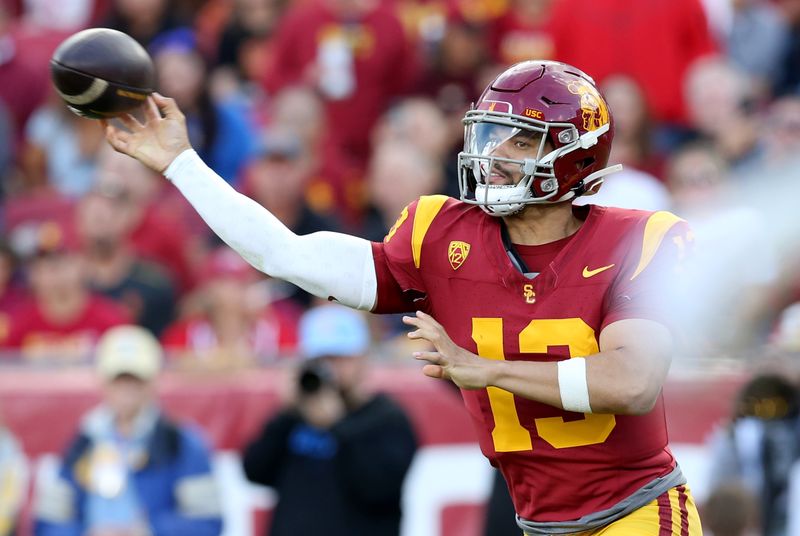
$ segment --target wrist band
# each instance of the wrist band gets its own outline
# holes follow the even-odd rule
[[[589,400],[589,395],[586,374],[586,360],[582,357],[577,357],[557,362],[559,389],[563,410],[585,413],[590,413],[592,412]]]

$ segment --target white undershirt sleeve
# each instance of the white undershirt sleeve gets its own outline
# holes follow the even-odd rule
[[[185,150],[169,166],[163,173],[181,192],[215,233],[254,267],[270,276],[288,281],[321,298],[333,298],[342,304],[369,311],[375,306],[377,295],[377,280],[370,242],[353,236],[325,231],[303,236],[296,235],[260,204],[236,191],[202,161],[194,150]]]

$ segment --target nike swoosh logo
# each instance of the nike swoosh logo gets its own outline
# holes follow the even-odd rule
[[[584,267],[582,274],[584,278],[589,278],[611,268],[615,266],[615,264],[612,264],[605,266],[591,270],[589,270],[588,266]]]

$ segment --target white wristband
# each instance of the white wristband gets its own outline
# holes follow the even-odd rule
[[[559,389],[563,410],[585,413],[592,413],[589,398],[589,394],[586,375],[586,360],[582,357],[577,357],[557,362],[558,370]]]

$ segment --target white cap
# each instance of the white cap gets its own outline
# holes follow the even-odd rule
[[[301,355],[307,359],[312,359],[325,356],[358,356],[366,353],[370,344],[370,336],[368,327],[363,314],[359,312],[341,305],[331,304],[314,308],[304,314],[300,321],[299,328],[299,344]]]
[[[161,368],[162,356],[162,349],[157,339],[147,330],[141,327],[133,325],[125,325],[112,328],[105,332],[98,341],[96,352],[96,363],[99,374],[105,379],[113,379],[122,374],[129,374],[144,380],[149,380],[155,377]]]

